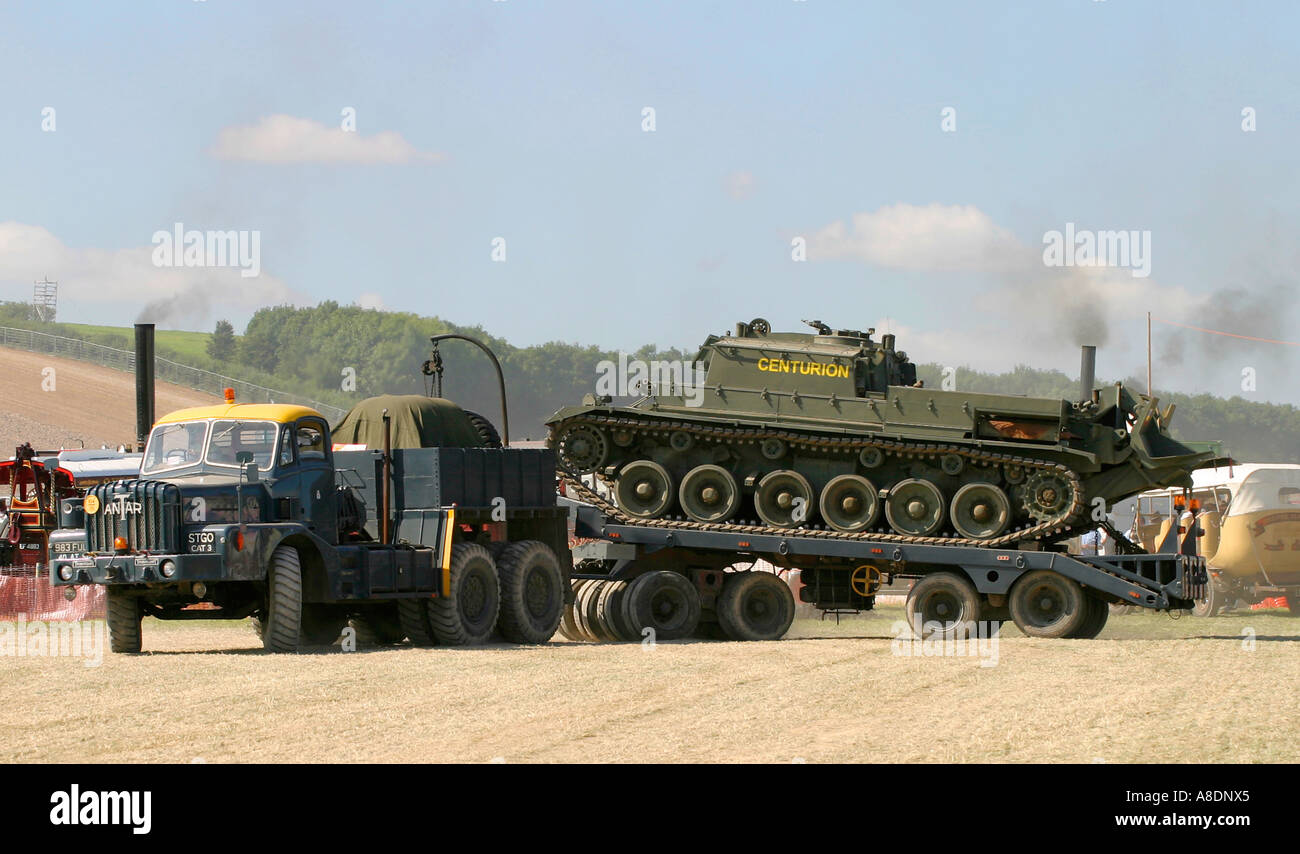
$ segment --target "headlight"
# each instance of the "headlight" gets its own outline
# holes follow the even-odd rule
[[[164,560],[160,566],[160,572],[163,577],[170,578],[175,574],[177,566],[172,560]]]
[[[61,580],[66,581],[70,581],[73,576],[73,566],[66,564],[58,566],[58,575]]]

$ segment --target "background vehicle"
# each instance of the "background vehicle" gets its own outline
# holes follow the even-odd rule
[[[1251,605],[1270,597],[1285,596],[1292,615],[1300,614],[1300,464],[1246,464],[1194,472],[1191,499],[1199,503],[1201,534],[1198,546],[1208,565],[1211,583],[1192,613],[1210,617],[1239,604]],[[1141,545],[1152,551],[1186,511],[1177,504],[1182,491],[1152,490],[1138,496],[1135,526]]]

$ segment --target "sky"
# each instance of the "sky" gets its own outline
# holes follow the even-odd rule
[[[29,300],[36,279],[59,281],[59,320],[209,330],[220,317],[242,326],[259,306],[333,301],[442,317],[525,345],[557,340],[631,351],[645,343],[686,348],[758,315],[787,332],[814,318],[839,328],[891,330],[915,361],[1004,371],[1020,363],[1077,373],[1079,344],[1097,344],[1099,376],[1144,375],[1147,312],[1153,313],[1157,386],[1300,404],[1296,347],[1195,332],[1166,322],[1297,343],[1295,296],[1300,259],[1300,88],[1297,4],[1044,0],[1028,3],[886,3],[777,0],[738,2],[228,2],[3,2],[0,12],[0,299]],[[164,251],[176,230],[244,234],[247,259]],[[1110,235],[1111,254],[1087,256],[1085,235]],[[1071,236],[1049,260],[1053,232]],[[1113,235],[1131,239],[1124,259]]]

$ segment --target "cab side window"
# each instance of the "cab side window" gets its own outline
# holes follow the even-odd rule
[[[325,431],[322,425],[312,421],[305,421],[298,424],[296,436],[296,444],[300,460],[322,460],[326,459]]]

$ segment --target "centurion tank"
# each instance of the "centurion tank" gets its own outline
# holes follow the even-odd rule
[[[629,406],[614,406],[610,395],[587,395],[582,405],[562,408],[546,422],[569,494],[595,503],[614,519],[633,524],[753,533],[793,532],[807,535],[892,541],[1034,548],[1098,527],[1111,503],[1153,487],[1189,485],[1192,470],[1225,462],[1208,443],[1183,443],[1168,432],[1173,406],[1161,412],[1156,399],[1129,391],[1120,383],[1094,389],[1089,347],[1085,351],[1080,401],[928,388],[917,381],[916,368],[889,333],[873,340],[874,330],[834,330],[819,321],[807,321],[813,333],[775,333],[762,318],[737,325],[734,335],[708,336],[695,360],[699,371],[664,379]],[[591,474],[608,488],[592,489]]]

